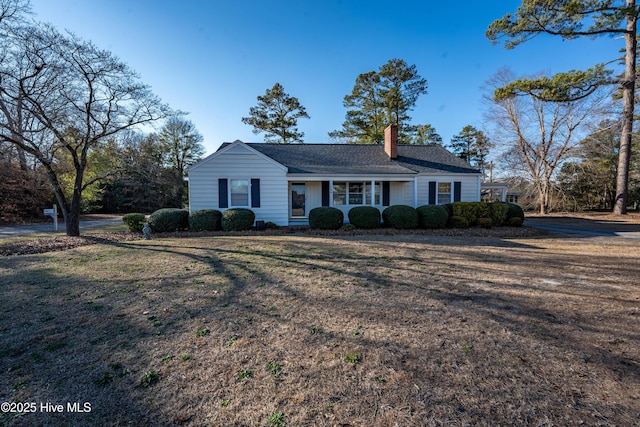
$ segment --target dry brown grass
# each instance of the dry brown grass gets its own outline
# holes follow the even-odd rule
[[[95,426],[116,425],[257,426],[278,425],[273,413],[282,413],[287,425],[367,426],[506,425],[557,426],[630,426],[640,424],[640,257],[638,241],[605,239],[501,239],[493,237],[429,236],[422,235],[325,237],[284,235],[176,238],[100,244],[45,254],[0,258],[0,401],[37,402],[38,412],[21,415],[0,414],[0,426]],[[47,414],[39,411],[41,403],[91,402],[91,413]],[[148,372],[158,372],[159,378],[146,384],[143,379]],[[355,363],[346,360],[349,354],[360,359]]]

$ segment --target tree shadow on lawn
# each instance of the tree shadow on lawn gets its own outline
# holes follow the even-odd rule
[[[64,279],[47,269],[23,270],[1,280],[13,286],[12,303],[6,305],[1,324],[21,321],[3,329],[0,370],[11,373],[2,380],[4,390],[25,381],[8,399],[53,401],[82,399],[92,401],[94,409],[90,414],[29,414],[11,425],[68,424],[102,425],[105,420],[161,425],[207,421],[178,394],[170,399],[159,387],[140,388],[140,376],[150,369],[164,370],[155,346],[170,342],[208,359],[191,368],[204,378],[212,374],[217,387],[196,394],[222,422],[265,422],[258,408],[260,397],[274,402],[300,422],[317,422],[318,408],[331,406],[335,419],[383,425],[388,421],[423,424],[430,418],[479,424],[492,420],[529,422],[549,417],[562,424],[561,414],[571,408],[576,419],[598,413],[619,424],[634,419],[629,397],[607,385],[617,381],[629,391],[640,385],[637,331],[640,327],[631,309],[639,303],[597,275],[593,285],[603,295],[611,289],[610,308],[602,309],[594,299],[586,306],[567,307],[567,301],[588,295],[588,288],[575,283],[576,275],[565,270],[578,261],[526,247],[516,247],[514,253],[490,244],[486,254],[419,239],[401,244],[372,238],[375,249],[366,241],[347,239],[342,246],[332,238],[273,239],[259,247],[245,237],[231,244],[210,237],[211,246],[184,239],[167,245],[161,241],[110,244],[144,261],[149,253],[167,254],[183,261],[184,269],[162,270],[160,265],[150,265],[153,275],[131,283],[118,276],[103,281],[75,277]],[[279,388],[287,391],[244,400],[237,394],[235,412],[222,410],[219,403],[227,393],[240,393],[234,378],[236,368],[266,362],[270,357],[286,361]],[[171,366],[159,383],[176,393],[184,370]],[[586,274],[604,273],[620,264],[619,258],[603,257]],[[337,363],[351,350],[362,357],[360,364]],[[593,381],[601,381],[618,402],[611,403]],[[540,258],[559,263],[560,268],[540,270]],[[292,392],[308,394],[303,406],[292,401]],[[114,362],[133,372],[122,377],[110,366]],[[104,386],[94,382],[106,373],[114,377]],[[210,337],[197,338],[195,333],[207,328]],[[571,284],[562,286],[540,284],[540,280]],[[223,341],[234,336],[239,340],[227,347]],[[505,265],[518,266],[518,271],[503,272]],[[40,320],[28,318],[35,308]],[[83,373],[79,375],[60,375],[60,371]],[[481,265],[486,278],[477,277]],[[196,383],[207,389],[205,378]],[[249,359],[235,359],[243,352]]]
[[[460,317],[478,318],[482,323],[495,324],[528,342],[530,348],[517,358],[537,359],[538,366],[544,366],[547,353],[559,363],[566,357],[573,360],[573,370],[577,365],[579,380],[565,375],[552,380],[557,388],[554,393],[561,393],[562,381],[587,385],[591,374],[603,375],[598,369],[604,369],[608,378],[638,385],[640,361],[637,354],[638,328],[623,328],[614,318],[626,311],[629,323],[638,323],[631,310],[638,300],[623,298],[621,293],[614,297],[603,296],[603,300],[617,306],[609,314],[602,312],[601,320],[592,316],[598,313],[598,304],[593,300],[587,311],[578,304],[573,310],[566,310],[562,301],[589,296],[589,286],[606,287],[610,285],[602,284],[582,286],[575,283],[575,274],[563,272],[562,266],[579,264],[571,256],[563,259],[555,254],[547,258],[560,266],[555,269],[540,270],[540,253],[527,254],[524,250],[514,255],[505,253],[492,260],[478,253],[462,255],[485,264],[485,273],[492,277],[500,277],[502,265],[530,266],[524,277],[512,274],[509,282],[484,280],[480,289],[458,282],[462,279],[471,283],[476,272],[472,267],[458,268],[454,271],[439,273],[440,280],[449,280],[448,284],[433,281],[431,276],[422,277],[425,283],[415,283],[415,276],[425,272],[420,267],[408,268],[403,265],[401,269],[412,277],[407,282],[367,268],[351,269],[355,265],[362,265],[362,257],[353,247],[346,253],[338,251],[325,241],[316,238],[317,246],[327,246],[318,253],[298,254],[294,257],[289,254],[276,255],[268,251],[248,249],[234,250],[195,246],[183,247],[191,250],[212,251],[219,255],[246,256],[262,258],[264,266],[274,262],[282,262],[303,270],[311,270],[320,275],[346,277],[345,286],[362,288],[361,280],[366,279],[366,289],[378,286],[382,289],[390,289],[400,284],[408,290],[421,292],[422,296],[414,299],[415,305],[402,307],[399,312],[415,311],[432,312],[421,300],[438,302],[447,307],[453,307]],[[278,279],[275,275],[264,275],[262,269],[258,267],[250,271],[254,281],[279,286],[280,298],[294,298],[304,302],[305,307],[330,307],[332,313],[352,313],[366,323],[364,314],[354,307],[354,301],[348,298],[317,299],[312,288],[303,290],[287,285],[287,280]],[[239,296],[237,292],[229,293],[228,304],[260,306],[260,300],[254,300],[251,291]],[[374,312],[389,312],[389,301],[366,301],[366,310]],[[407,256],[389,246],[388,251],[395,262],[402,264],[416,260],[415,255]],[[590,274],[600,272],[619,266],[620,259],[613,257],[602,257],[599,263],[606,265],[604,269],[595,268]],[[339,262],[351,267],[326,265],[320,266],[315,262],[320,258],[335,259],[339,252]],[[392,340],[374,341],[363,346],[394,347],[398,352],[397,342]],[[185,255],[201,262],[212,262],[209,258],[172,249],[178,255]],[[459,248],[443,250],[437,250],[441,256],[461,256]],[[597,406],[601,413],[607,406],[598,397],[589,404]],[[250,283],[235,279],[237,290],[243,290]],[[270,317],[268,310],[252,309],[251,313]],[[277,318],[277,323],[295,323],[294,318]],[[388,318],[390,324],[402,324],[401,318]],[[629,408],[623,405],[617,408],[624,414],[629,414]],[[572,286],[555,286],[558,281],[571,282]],[[310,324],[295,324],[296,328],[308,329]],[[540,303],[546,299],[553,299],[553,304]],[[238,262],[237,268],[252,268]],[[217,268],[229,261],[220,260]],[[551,377],[545,374],[545,381],[552,381]],[[604,318],[615,325],[604,324]],[[380,244],[385,240],[372,239]],[[422,319],[434,322],[438,319]],[[526,246],[518,249],[533,249]],[[608,411],[610,417],[615,413]]]
[[[444,246],[472,247],[481,246],[505,248],[542,249],[535,245],[535,238],[525,238],[532,243],[524,243],[521,241],[515,241],[510,239],[526,240],[523,238],[505,238],[489,236],[450,236],[410,234],[400,236],[403,242],[408,242]],[[331,237],[339,240],[356,241],[387,242],[397,242],[399,236],[371,235],[361,235],[359,236],[341,236]]]

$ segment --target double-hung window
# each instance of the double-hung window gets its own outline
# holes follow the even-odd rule
[[[376,204],[380,204],[380,183],[376,182],[373,197],[371,193],[371,182],[339,182],[333,182],[332,193],[333,206],[348,205],[359,205],[372,204],[372,196],[374,199]]]
[[[381,182],[375,182],[374,190],[372,195],[371,182],[365,182],[365,188],[366,204],[373,205],[381,205]]]
[[[440,182],[434,181],[429,181],[428,203],[431,204],[439,204],[438,205],[461,201],[462,181],[457,181],[452,182],[444,181]]]
[[[230,202],[231,207],[249,207],[249,197],[250,181],[247,179],[230,179]]]
[[[452,202],[452,182],[438,182],[437,189],[437,204],[446,204]]]
[[[218,207],[222,209],[237,207],[248,208],[258,208],[261,206],[260,199],[260,178],[242,179],[238,179],[218,178]]]
[[[363,200],[364,192],[364,186],[362,182],[351,182],[348,184],[349,194],[349,205],[361,205],[365,202]]]
[[[333,206],[340,205],[347,205],[347,182],[333,182]]]

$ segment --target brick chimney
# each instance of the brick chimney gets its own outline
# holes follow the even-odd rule
[[[385,137],[384,144],[385,153],[388,155],[391,160],[397,159],[398,130],[398,126],[395,124],[391,124],[385,129],[384,134]]]

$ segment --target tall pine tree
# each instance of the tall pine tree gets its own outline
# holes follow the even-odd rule
[[[484,173],[484,167],[487,156],[492,145],[487,136],[481,131],[470,125],[466,125],[459,134],[453,137],[449,145],[452,152],[462,159],[466,161],[471,165],[479,169]]]
[[[343,104],[347,109],[346,118],[341,129],[329,133],[330,137],[351,143],[370,144],[381,144],[384,140],[384,129],[390,124],[397,124],[399,131],[399,143],[411,143],[411,138],[418,128],[410,125],[411,118],[409,113],[414,107],[420,95],[427,93],[427,81],[419,75],[415,65],[409,65],[402,59],[391,59],[377,70],[361,74],[357,77],[352,93],[345,96]]]
[[[243,117],[241,121],[254,127],[253,132],[257,134],[265,131],[265,140],[268,142],[289,143],[296,142],[303,143],[304,132],[300,132],[297,127],[297,120],[300,118],[310,118],[304,107],[300,103],[298,99],[284,92],[284,89],[280,83],[276,83],[271,89],[267,89],[264,96],[257,96],[258,102],[257,106],[250,108],[249,117]]]

